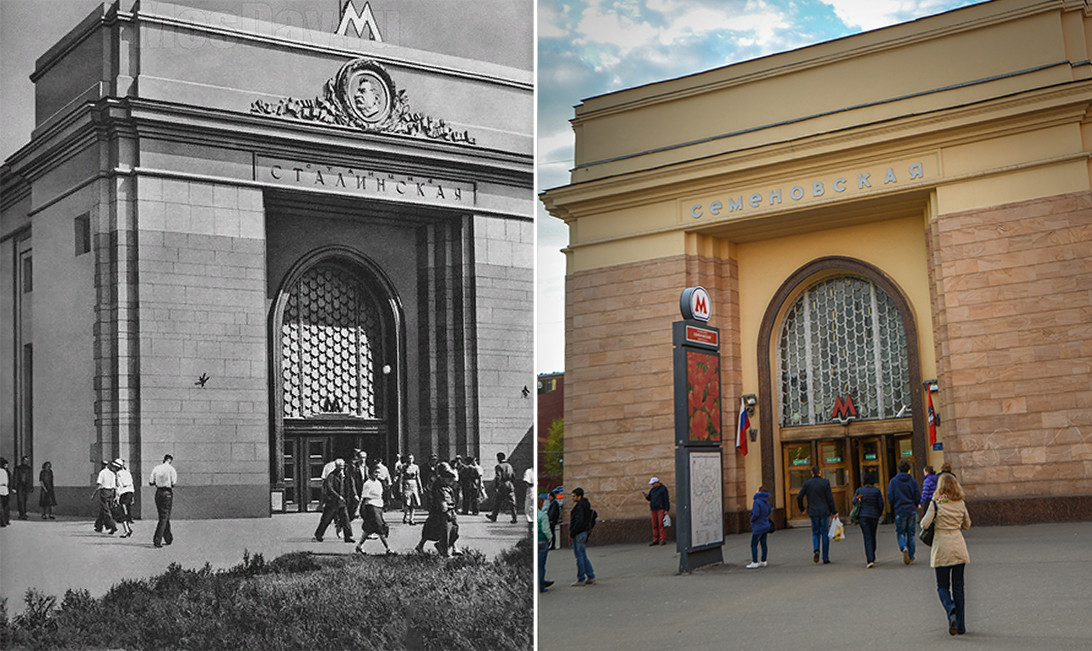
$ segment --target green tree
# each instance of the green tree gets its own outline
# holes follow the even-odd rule
[[[563,476],[564,425],[563,419],[555,419],[549,429],[545,449],[544,469],[546,474],[556,482],[546,490],[548,490],[561,483]]]

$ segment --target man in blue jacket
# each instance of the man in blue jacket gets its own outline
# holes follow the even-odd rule
[[[807,512],[811,521],[813,548],[813,562],[819,563],[821,546],[823,564],[829,564],[829,547],[830,539],[827,534],[829,529],[830,517],[838,515],[834,502],[831,486],[828,480],[820,476],[820,470],[818,466],[812,466],[811,471],[813,476],[804,483],[797,497],[798,506],[801,512]]]
[[[916,519],[917,509],[921,496],[918,484],[909,473],[911,463],[906,459],[901,459],[897,466],[899,472],[888,484],[887,496],[893,513],[898,544],[903,556],[904,563],[908,565],[913,563],[915,558]]]
[[[670,508],[670,503],[668,489],[660,481],[658,477],[652,477],[648,484],[653,487],[644,496],[650,503],[652,526],[652,541],[649,546],[666,545],[666,529],[663,521]]]

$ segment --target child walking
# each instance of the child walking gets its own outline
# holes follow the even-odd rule
[[[753,498],[753,505],[751,519],[752,536],[751,543],[752,562],[745,567],[749,570],[767,566],[767,534],[773,529],[770,517],[772,510],[769,501],[769,494],[761,485]],[[758,550],[760,544],[762,549],[761,561],[759,561]]]

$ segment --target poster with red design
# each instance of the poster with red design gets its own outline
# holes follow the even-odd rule
[[[689,441],[693,443],[722,443],[721,406],[719,355],[689,350],[686,352],[687,366],[687,384]]]

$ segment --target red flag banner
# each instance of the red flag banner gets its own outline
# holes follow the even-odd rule
[[[928,425],[930,446],[936,445],[936,432],[935,415],[932,397],[932,391],[927,389],[928,399],[928,404],[927,421]]]

